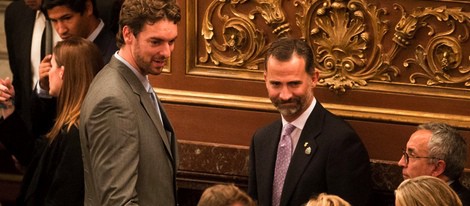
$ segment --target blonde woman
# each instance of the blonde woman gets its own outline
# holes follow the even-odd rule
[[[322,193],[315,198],[310,199],[306,206],[351,206],[350,204],[338,196],[334,195],[329,195],[325,193]]]
[[[399,186],[395,192],[395,205],[398,206],[462,206],[462,203],[458,196],[450,187],[447,183],[442,180],[435,177],[429,176],[420,176],[414,178],[408,179],[402,182]]]

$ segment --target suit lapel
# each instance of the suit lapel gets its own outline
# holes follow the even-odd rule
[[[13,44],[21,44],[20,46],[22,55],[21,59],[22,59],[26,62],[25,66],[19,73],[23,75],[22,78],[25,83],[25,90],[29,92],[25,92],[27,98],[24,98],[29,100],[30,96],[33,86],[36,82],[32,82],[32,78],[33,74],[32,75],[31,57],[32,39],[32,35],[34,28],[36,12],[32,10],[24,4],[25,8],[24,11],[28,14],[19,14],[22,15],[27,15],[31,18],[25,18],[17,17],[23,19],[25,24],[20,24],[24,26],[19,27],[24,28],[24,32],[20,32],[13,35],[22,35],[22,37],[18,38],[16,42],[10,42]],[[41,51],[43,47],[41,43]],[[42,55],[41,58],[42,61]]]
[[[272,189],[273,183],[277,149],[282,129],[282,122],[280,119],[267,129],[266,137],[259,139],[263,140],[257,144],[259,151],[257,153],[260,157],[255,158],[260,162],[257,162],[258,172],[257,177],[259,183],[258,194],[260,200],[265,199],[267,203],[272,201]]]
[[[317,150],[317,146],[316,139],[320,134],[323,123],[325,109],[321,105],[318,101],[316,105],[306,122],[291,160],[287,173],[281,198],[281,202],[280,205],[289,205],[288,203],[292,196],[305,170],[312,158],[314,158]],[[306,152],[307,148],[310,148],[310,152]]]
[[[138,97],[141,104],[151,119],[159,134],[171,159],[174,160],[172,150],[170,146],[169,139],[166,133],[161,120],[157,113],[157,111],[152,101],[149,93],[147,92],[142,84],[133,72],[124,64],[118,60],[114,57],[112,57],[110,63],[111,64],[117,64],[113,67],[118,69],[121,74],[123,74],[123,78],[126,80],[133,91]]]
[[[177,145],[173,128],[164,108],[163,107],[161,102],[156,93],[159,107],[162,116],[163,124],[164,128],[166,132],[170,146],[171,149],[170,150],[175,161],[174,162],[173,160],[175,171],[178,163],[177,152]]]

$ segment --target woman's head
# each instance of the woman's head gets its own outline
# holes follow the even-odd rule
[[[351,206],[349,203],[338,196],[334,195],[330,195],[325,193],[321,193],[315,198],[310,199],[306,206]]]
[[[453,206],[463,206],[458,196],[450,187],[447,183],[440,179],[435,177],[429,176],[421,176],[409,179],[402,182],[394,193],[396,198],[395,203],[396,206],[436,206],[440,205]]]
[[[88,90],[88,88],[94,76],[103,66],[102,54],[95,44],[80,37],[73,37],[57,43],[53,51],[53,56],[51,61],[52,67],[49,73],[49,77],[50,95],[58,97],[58,114],[56,122],[48,137],[53,138],[57,135],[63,125],[67,125],[69,126],[78,124],[79,111],[82,102]]]
[[[254,206],[255,204],[253,200],[243,191],[236,186],[232,184],[227,185],[219,184],[205,189],[197,205],[200,206]]]
[[[49,72],[50,96],[59,96],[62,87],[64,87],[64,92],[72,92],[83,91],[82,86],[87,87],[96,73],[100,70],[103,65],[102,55],[94,43],[79,37],[75,37],[59,42],[54,49],[51,62],[53,66]]]

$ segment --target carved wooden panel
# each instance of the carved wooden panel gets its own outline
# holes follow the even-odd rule
[[[207,1],[200,0],[188,5],[188,18],[195,21],[187,21],[189,47],[195,48],[188,51],[188,74],[214,75],[241,78],[260,79],[260,72],[264,62],[263,55],[269,42],[273,39],[285,36],[292,36],[304,39],[314,47],[317,60],[316,66],[321,72],[321,82],[336,92],[344,92],[348,89],[365,87],[371,81],[404,83],[414,85],[439,85],[445,88],[450,87],[468,89],[470,77],[468,63],[468,53],[461,49],[469,45],[469,20],[470,14],[461,8],[466,5],[447,6],[438,1],[432,2],[428,1],[424,7],[405,7],[406,1],[380,4],[380,1],[353,0],[300,0],[284,1],[280,0],[230,1],[221,0]],[[402,53],[407,56],[405,62],[399,57]],[[399,75],[404,77],[395,78]]]
[[[320,73],[320,95],[332,96],[325,89],[336,95],[329,99],[320,101],[333,103],[330,108],[339,111],[340,115],[355,118],[365,118],[354,111],[360,111],[375,120],[385,120],[397,122],[420,123],[431,120],[438,121],[447,121],[456,127],[470,128],[469,108],[465,105],[470,102],[470,98],[467,94],[470,90],[470,51],[463,49],[469,46],[469,30],[470,4],[466,1],[409,1],[405,0],[393,1],[363,0],[241,0],[233,1],[217,0],[199,0],[186,3],[186,76],[197,79],[198,76],[205,79],[210,78],[214,84],[227,88],[235,80],[245,81],[245,85],[257,87],[251,94],[238,85],[218,92],[259,96],[262,86],[262,74],[264,67],[264,53],[268,44],[277,38],[288,36],[303,38],[313,46],[317,62],[316,66]],[[380,102],[396,101],[404,98],[412,102],[431,101],[431,104],[419,105],[416,109],[405,102],[397,102],[395,106],[388,107]],[[353,99],[363,97],[372,93],[377,94],[372,98],[380,103],[369,104]],[[343,103],[335,103],[340,99],[348,99],[347,104],[355,106],[352,110]],[[348,93],[352,93],[350,99],[339,97]],[[201,86],[199,91],[210,92],[211,88],[207,89]],[[449,111],[445,111],[446,105],[454,106]],[[440,98],[443,102],[433,102]]]

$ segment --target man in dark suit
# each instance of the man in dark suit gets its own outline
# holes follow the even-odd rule
[[[117,49],[114,35],[108,28],[99,18],[98,13],[95,7],[95,0],[45,0],[43,7],[47,12],[40,11],[43,0],[21,0],[12,2],[5,11],[5,30],[8,54],[10,67],[13,75],[13,85],[16,91],[15,101],[15,105],[22,118],[30,129],[32,128],[34,133],[39,135],[44,134],[51,128],[55,112],[55,99],[51,99],[48,95],[48,84],[47,75],[51,66],[50,61],[50,55],[46,56],[45,49],[45,28],[35,32],[35,26],[36,18],[40,18],[45,12],[53,22],[57,37],[52,39],[55,41],[68,38],[72,36],[80,36],[94,42],[100,48],[104,61],[108,62],[113,54]],[[34,32],[39,33],[39,40],[33,45],[35,40],[33,40]],[[35,52],[35,48],[41,48]],[[40,85],[37,84],[39,78]],[[36,64],[31,61],[37,61]],[[35,72],[38,77],[35,77]]]
[[[108,62],[113,54],[117,51],[117,48],[114,34],[110,31],[99,17],[95,0],[44,0],[43,7],[47,17],[51,22],[61,39],[66,39],[75,36],[79,36],[89,40],[97,45],[101,52],[104,62]],[[32,120],[34,121],[33,128],[34,133],[43,134],[48,131],[52,126],[56,109],[55,100],[48,97],[48,73],[51,67],[51,55],[47,55],[41,62],[39,70],[39,84],[36,88],[35,94],[39,94],[33,96],[33,109]]]
[[[40,9],[43,0],[18,0],[9,4],[5,11],[5,28],[6,42],[10,67],[13,77],[13,85],[16,91],[15,102],[16,109],[29,128],[31,128],[31,97],[34,85],[38,78],[39,64],[44,54],[44,44],[40,45],[44,31],[44,28],[38,28],[35,35],[39,38],[33,42],[33,33],[35,30],[35,21],[46,21]],[[36,65],[31,64],[34,58],[37,60]],[[33,47],[41,49],[34,50]]]
[[[267,51],[264,76],[269,98],[281,115],[280,119],[256,131],[253,137],[250,149],[250,156],[248,193],[256,200],[260,206],[298,206],[307,203],[309,198],[323,192],[338,195],[353,205],[358,206],[366,205],[370,196],[371,186],[369,160],[368,154],[360,139],[354,131],[346,122],[327,111],[314,97],[314,89],[318,82],[319,73],[314,69],[312,48],[303,40],[283,38],[272,43]]]
[[[80,119],[80,138],[84,168],[85,188],[85,205],[129,205],[176,206],[176,174],[178,162],[177,143],[173,129],[161,103],[156,96],[148,79],[148,75],[159,75],[162,71],[174,48],[174,44],[177,37],[177,24],[181,19],[180,9],[173,0],[164,1],[146,0],[126,0],[122,7],[117,43],[120,49],[94,79],[91,85],[81,108]]]
[[[411,135],[403,152],[402,157],[397,164],[402,167],[403,178],[407,179],[424,175],[434,176],[439,178],[448,183],[453,190],[458,194],[464,206],[470,206],[470,191],[460,183],[459,179],[464,170],[468,151],[468,147],[463,137],[459,134],[457,130],[444,123],[427,123],[418,126],[417,130]]]

